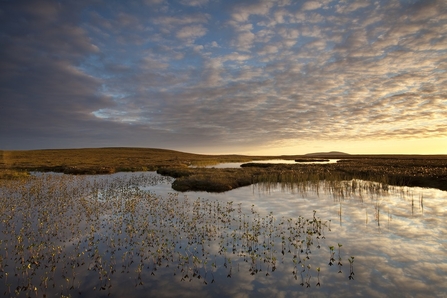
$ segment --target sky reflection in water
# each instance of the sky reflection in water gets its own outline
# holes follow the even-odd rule
[[[332,219],[332,232],[327,237],[339,238],[351,255],[355,256],[356,281],[345,286],[346,291],[367,296],[379,296],[384,295],[395,296],[442,295],[447,289],[445,278],[447,271],[447,248],[445,237],[447,230],[445,219],[447,193],[442,191],[416,188],[394,188],[390,194],[359,196],[342,199],[323,194],[317,195],[310,192],[303,196],[275,189],[268,194],[262,193],[255,193],[252,200],[261,208],[269,209],[274,208],[278,215],[292,216],[294,214],[307,214],[315,209],[322,218]],[[334,285],[333,293],[343,292],[344,283]]]
[[[192,198],[198,197],[241,203],[247,210],[254,204],[258,212],[265,215],[272,211],[277,219],[302,216],[307,218],[312,216],[313,210],[317,210],[317,215],[324,220],[331,220],[331,232],[326,233],[327,242],[342,243],[345,256],[355,256],[355,281],[348,281],[345,275],[341,276],[332,274],[322,277],[322,287],[304,289],[294,280],[289,272],[282,272],[280,278],[239,280],[242,283],[251,282],[243,287],[232,284],[232,287],[241,288],[240,296],[254,296],[256,291],[276,297],[308,294],[313,296],[319,294],[337,296],[349,295],[382,297],[387,296],[443,296],[447,291],[447,285],[444,280],[447,275],[447,224],[445,220],[447,213],[447,192],[438,190],[414,187],[390,187],[389,193],[359,195],[354,193],[349,197],[341,198],[323,190],[323,185],[318,194],[314,191],[301,192],[295,189],[284,189],[279,186],[266,189],[260,186],[248,186],[220,194],[190,192],[186,194]],[[333,271],[339,268],[327,268],[327,254],[320,254],[324,261],[320,263],[322,270]],[[343,270],[347,271],[349,264],[345,257]]]
[[[120,274],[110,291],[88,292],[98,284],[98,273],[85,270],[77,276],[83,290],[82,296],[107,296],[118,297],[126,295],[168,297],[176,296],[191,297],[229,297],[249,297],[260,296],[291,297],[362,296],[366,297],[409,296],[439,297],[447,292],[445,280],[447,273],[447,224],[445,220],[447,213],[447,193],[440,190],[402,187],[390,187],[389,191],[344,193],[342,197],[329,191],[327,184],[321,183],[317,191],[313,190],[306,191],[277,186],[249,186],[218,194],[199,192],[177,193],[170,188],[171,179],[140,185],[137,178],[141,173],[120,173],[109,176],[96,176],[74,179],[79,186],[97,187],[96,196],[102,200],[109,195],[117,195],[112,190],[124,182],[127,187],[148,191],[161,200],[175,194],[180,202],[186,200],[192,203],[198,198],[212,202],[217,201],[223,206],[232,201],[235,208],[240,204],[242,212],[250,216],[250,211],[253,207],[260,217],[267,217],[272,212],[276,225],[290,218],[312,218],[314,211],[323,222],[327,220],[331,230],[324,230],[325,240],[320,240],[321,249],[312,248],[309,263],[311,267],[310,288],[300,285],[302,279],[299,274],[296,280],[293,273],[294,267],[290,257],[278,258],[276,269],[273,273],[268,264],[259,264],[263,271],[250,275],[250,263],[230,253],[232,264],[224,268],[221,263],[215,270],[209,269],[204,278],[181,281],[181,275],[171,267],[160,266],[157,271],[143,270],[139,278],[145,283],[139,287],[135,272],[136,264],[127,268],[131,272]],[[342,244],[341,251],[343,266],[328,266],[330,254],[329,245],[335,246],[335,258],[338,259],[338,243]],[[347,259],[354,255],[354,280],[349,280],[349,263]],[[209,251],[218,254],[219,245],[212,242]],[[321,268],[321,287],[317,287],[317,267]],[[6,291],[6,283],[0,282],[0,290]],[[144,173],[143,176],[159,176],[153,173]],[[68,256],[71,248],[69,244],[65,249]],[[102,217],[112,216],[105,210]],[[56,277],[57,281],[64,282],[63,277]],[[232,275],[228,278],[230,266]],[[375,184],[366,182],[370,187]],[[101,243],[98,249],[104,249]],[[215,282],[211,283],[211,274]]]
[[[335,163],[340,159],[329,159],[329,161],[317,161],[301,162],[297,162],[294,160],[277,159],[274,159],[270,160],[261,160],[251,161],[248,163],[261,163],[282,164],[320,164]],[[228,163],[221,163],[214,165],[204,166],[207,168],[238,168],[243,164],[247,162],[242,163],[238,162],[230,162]]]
[[[250,291],[240,291],[251,297],[256,292],[278,297],[283,296],[324,295],[339,296],[350,295],[370,297],[401,296],[410,297],[425,296],[439,297],[447,294],[447,285],[444,280],[447,275],[447,223],[445,219],[447,215],[447,192],[434,189],[411,187],[390,187],[388,193],[359,195],[354,193],[349,197],[341,198],[320,189],[318,194],[313,191],[301,192],[297,190],[285,189],[279,186],[266,189],[260,186],[248,186],[220,194],[190,192],[186,194],[193,198],[197,196],[219,200],[239,202],[247,209],[254,204],[258,213],[267,214],[272,211],[276,218],[311,217],[314,209],[321,220],[331,220],[331,232],[325,233],[328,243],[342,243],[345,256],[344,263],[344,271],[348,270],[347,256],[355,256],[355,281],[348,281],[345,275],[327,274],[322,277],[322,287],[302,289],[298,282],[292,279],[290,272],[282,272],[278,278],[250,280],[250,285],[245,285]],[[325,260],[320,264],[322,272],[338,270],[335,266],[327,268],[327,253],[318,254]],[[245,284],[249,280],[239,280]],[[317,251],[313,257],[314,262],[316,258]]]

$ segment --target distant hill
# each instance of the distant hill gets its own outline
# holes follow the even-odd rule
[[[327,157],[328,156],[350,156],[350,154],[342,152],[336,151],[331,151],[329,152],[323,152],[309,153],[304,155],[306,156],[319,157],[323,156]]]

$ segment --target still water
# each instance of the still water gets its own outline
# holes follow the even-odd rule
[[[171,179],[149,172],[95,176],[37,175],[36,180],[23,184],[11,182],[0,187],[1,213],[0,290],[5,296],[20,297],[32,296],[113,297],[131,296],[184,297],[283,297],[445,297],[447,290],[447,192],[431,189],[400,187],[385,187],[368,181],[351,181],[334,185],[324,183],[293,188],[283,185],[253,185],[218,194],[202,192],[179,193],[170,189]]]
[[[270,159],[272,160],[261,160],[251,161],[248,163],[260,163],[281,164],[322,164],[335,163],[340,159],[328,159],[328,161],[315,161],[301,162],[297,162],[294,160],[274,159]],[[214,165],[205,166],[205,167],[210,168],[238,168],[245,163],[235,162],[231,162],[229,163],[221,163]]]

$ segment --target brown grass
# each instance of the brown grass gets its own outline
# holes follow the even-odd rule
[[[298,160],[309,159],[309,157],[300,155],[288,156],[255,156],[233,155],[204,155],[188,153],[171,150],[147,148],[97,148],[93,149],[35,150],[25,151],[0,151],[0,179],[15,179],[19,177],[26,177],[28,171],[46,171],[62,172],[68,174],[104,174],[127,171],[157,171],[161,174],[177,178],[172,187],[178,191],[196,190],[219,192],[229,190],[254,183],[266,181],[276,183],[296,183],[302,181],[361,179],[396,185],[430,187],[447,190],[447,155],[346,155],[337,158],[344,158],[336,164],[315,164],[311,165],[302,163],[282,165],[266,164],[247,164],[244,168],[232,169],[188,168],[191,165],[200,166],[209,165],[225,162],[248,162],[252,160],[273,159],[287,159]],[[319,158],[335,158],[332,156],[319,156]]]
[[[103,169],[111,169],[116,172],[121,171],[130,171],[155,170],[161,167],[174,166],[186,167],[190,165],[205,165],[216,164],[222,162],[246,162],[255,159],[259,159],[262,157],[249,157],[241,155],[204,155],[181,152],[172,150],[149,148],[88,148],[86,149],[33,150],[25,151],[0,151],[0,168],[44,171],[69,172],[73,169],[83,169],[86,171],[100,172],[109,171]]]

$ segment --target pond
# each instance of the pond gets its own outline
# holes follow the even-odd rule
[[[328,161],[314,161],[302,162],[304,161],[297,162],[294,160],[276,159],[272,159],[270,160],[258,160],[248,162],[250,163],[260,163],[281,164],[320,164],[335,163],[340,159],[328,159]],[[208,168],[237,168],[241,167],[241,165],[245,163],[235,162],[231,162],[229,163],[221,163],[214,165],[210,165],[204,167]]]
[[[366,181],[325,182],[291,187],[287,185],[253,185],[218,194],[201,192],[179,193],[171,189],[172,179],[148,172],[93,176],[79,176],[40,174],[28,182],[11,181],[0,184],[1,216],[0,249],[0,291],[6,296],[26,296],[119,297],[123,296],[144,297],[150,296],[165,297],[252,297],[261,295],[271,297],[333,296],[398,297],[442,297],[447,291],[445,280],[447,273],[447,193],[439,190],[388,186]]]

